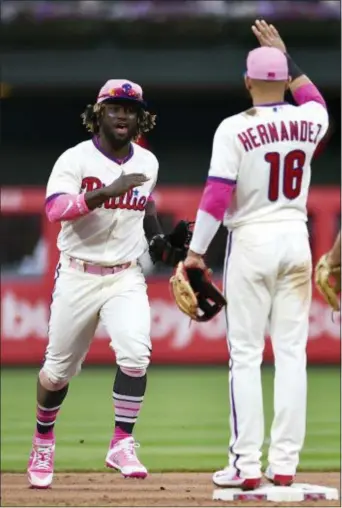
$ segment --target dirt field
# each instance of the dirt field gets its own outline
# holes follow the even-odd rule
[[[56,474],[52,488],[44,491],[29,489],[25,475],[4,473],[1,480],[1,506],[99,506],[152,506],[186,507],[191,506],[221,506],[223,502],[215,502],[211,500],[213,489],[211,481],[211,475],[206,473],[155,473],[145,480],[125,480],[117,473],[62,473]],[[315,484],[334,487],[340,489],[340,473],[305,473],[297,475],[297,482]],[[304,506],[341,506],[340,501],[310,501],[300,504]],[[282,506],[278,504],[253,501],[249,504],[245,502],[226,503],[226,505],[253,506]],[[284,506],[291,506],[291,503],[284,503]]]

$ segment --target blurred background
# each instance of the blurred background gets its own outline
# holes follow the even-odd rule
[[[243,85],[246,53],[257,45],[249,27],[256,18],[263,18],[275,24],[295,61],[320,89],[327,103],[331,120],[330,131],[313,164],[312,183],[309,204],[309,223],[314,261],[330,248],[340,225],[341,129],[340,2],[332,0],[281,1],[217,0],[110,0],[58,1],[2,0],[1,147],[1,270],[1,365],[38,365],[44,354],[51,291],[57,256],[55,245],[57,227],[48,224],[44,216],[44,198],[45,186],[55,160],[65,150],[88,137],[79,117],[87,104],[93,103],[101,86],[110,78],[126,78],[142,84],[151,111],[157,114],[157,127],[143,142],[160,160],[160,170],[156,198],[165,231],[170,230],[179,218],[194,218],[207,173],[214,131],[223,118],[248,108],[250,103]],[[153,320],[152,332],[154,364],[227,364],[224,322],[222,313],[209,324],[191,325],[172,303],[167,283],[170,272],[164,269],[153,270],[147,258],[144,264],[148,278]],[[314,292],[308,350],[309,364],[340,364],[340,316],[333,316],[318,294]],[[339,368],[331,368],[323,375],[316,391],[317,413],[326,414],[324,426],[339,422],[339,399],[330,399],[328,411],[321,411],[325,392],[339,397]],[[100,327],[87,359],[88,364],[114,364],[105,331]],[[226,412],[226,372],[214,369],[193,379],[207,379],[201,390],[206,404],[220,405],[209,388],[216,386],[216,375],[221,379],[223,406]],[[209,251],[209,263],[220,281],[225,243],[225,230],[220,230]],[[34,390],[32,372],[21,370],[21,377],[5,368],[7,394],[19,393],[19,379]],[[179,379],[188,379],[191,371],[186,369],[180,375],[165,369],[164,378],[182,392]],[[5,467],[19,467],[9,436]],[[338,464],[337,444],[334,454],[319,459],[323,465]],[[226,441],[225,428],[221,422],[220,451],[213,455],[213,464]],[[266,363],[273,359],[270,344],[267,339],[265,354]],[[5,409],[10,412],[16,399],[9,395]],[[96,378],[101,383],[107,376],[105,368]],[[199,403],[196,421],[203,421]],[[308,451],[307,464],[315,464]],[[339,431],[336,426],[332,432],[337,439]],[[188,425],[194,426],[193,412]],[[271,391],[271,382],[268,376],[267,389]],[[110,382],[106,388],[110,396]]]

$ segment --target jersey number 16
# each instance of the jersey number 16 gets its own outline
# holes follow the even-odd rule
[[[270,174],[268,192],[268,197],[270,201],[277,201],[279,197],[280,187],[280,176],[282,172],[282,192],[284,196],[290,200],[297,198],[300,194],[303,174],[303,169],[305,164],[306,156],[304,152],[300,150],[293,150],[282,157],[279,152],[270,152],[265,155],[265,160],[270,164]]]

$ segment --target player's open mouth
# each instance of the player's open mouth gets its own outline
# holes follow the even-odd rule
[[[126,124],[117,124],[115,127],[116,132],[118,132],[120,134],[127,134],[128,130],[128,128]]]

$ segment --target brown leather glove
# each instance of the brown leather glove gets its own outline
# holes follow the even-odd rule
[[[328,255],[326,254],[321,257],[316,266],[315,271],[315,282],[316,286],[324,298],[334,311],[340,311],[340,305],[338,297],[341,291],[341,265],[331,266],[328,261]]]
[[[171,290],[176,303],[180,310],[192,319],[196,321],[208,321],[214,317],[227,303],[225,298],[218,288],[210,281],[210,270],[206,268],[203,270],[199,268],[185,268],[184,263],[180,262],[177,266],[175,273],[170,280]]]

